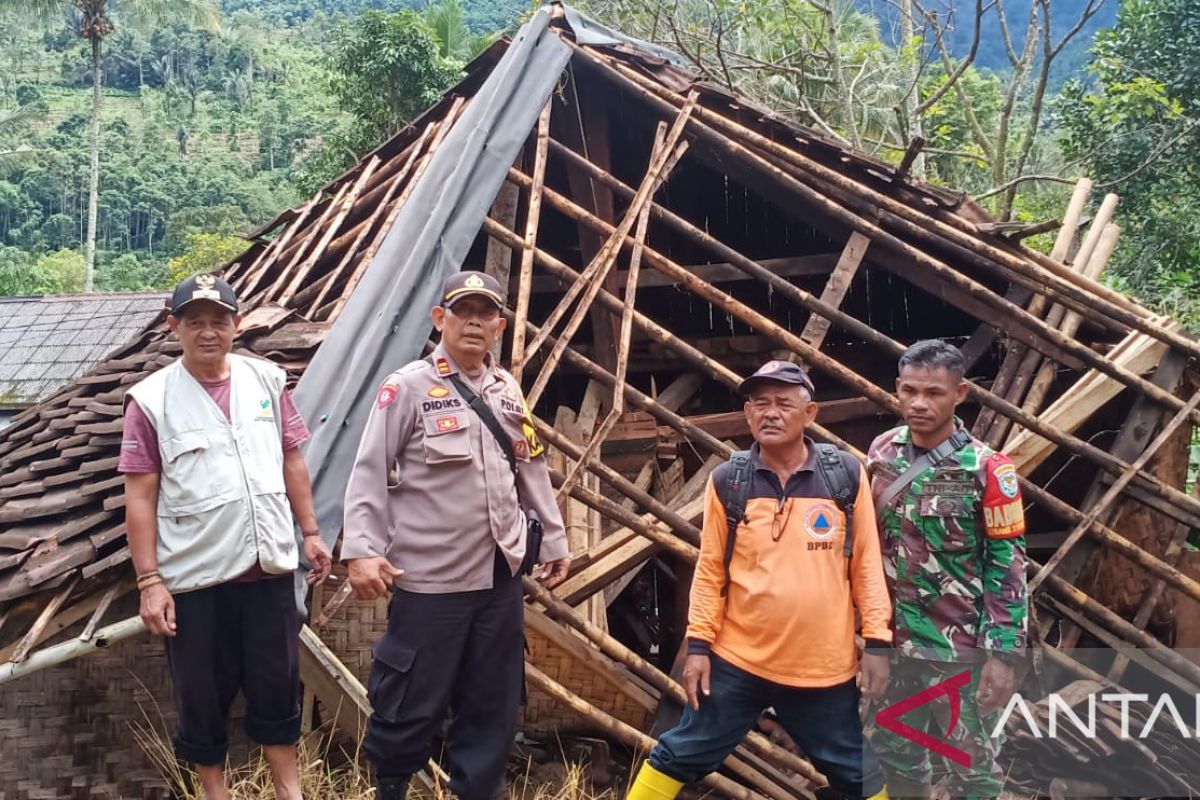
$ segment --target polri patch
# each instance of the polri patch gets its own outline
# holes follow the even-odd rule
[[[398,386],[390,383],[385,383],[380,389],[377,398],[376,404],[378,408],[382,409],[394,402],[398,394]]]

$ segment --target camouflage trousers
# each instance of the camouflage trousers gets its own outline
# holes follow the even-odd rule
[[[931,661],[908,658],[893,658],[887,696],[874,708],[877,712],[970,670],[970,680],[957,691],[961,700],[958,719],[951,730],[952,709],[949,697],[943,694],[904,713],[898,721],[949,745],[964,754],[951,758],[874,724],[871,741],[884,770],[888,792],[891,797],[929,797],[932,783],[944,777],[944,791],[955,797],[988,798],[1000,796],[1004,776],[996,761],[1003,739],[990,736],[999,718],[999,711],[981,712],[976,696],[982,665]]]

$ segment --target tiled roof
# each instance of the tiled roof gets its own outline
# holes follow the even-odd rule
[[[0,298],[0,408],[18,408],[31,405],[73,379],[86,373],[113,350],[126,342],[153,321],[165,307],[166,293],[137,293],[85,294]]]

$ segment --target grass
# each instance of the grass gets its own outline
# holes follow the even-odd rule
[[[334,738],[319,731],[301,740],[298,749],[303,797],[308,800],[372,800],[375,792],[367,767],[358,752],[348,756],[330,747]],[[587,768],[580,764],[551,764],[547,770],[528,759],[523,764],[510,764],[510,800],[616,800],[623,795],[610,790],[596,792],[591,786]],[[203,797],[194,771],[176,760],[169,738],[143,705],[142,710],[143,720],[132,724],[133,735],[167,785],[173,796],[185,800],[199,800]],[[246,763],[227,765],[227,780],[233,800],[272,800],[274,791],[268,767],[259,750]],[[410,800],[451,800],[452,796],[440,782],[430,791],[414,780],[409,795]]]

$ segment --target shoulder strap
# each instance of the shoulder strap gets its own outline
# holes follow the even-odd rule
[[[447,377],[492,435],[500,446],[505,455],[514,474],[518,473],[518,464],[512,443],[506,434],[501,424],[485,401],[475,392],[456,374],[451,374]],[[432,357],[425,357],[426,362],[433,365]]]
[[[817,443],[815,447],[819,469],[832,498],[845,516],[844,554],[847,559],[851,557],[853,541],[853,513],[858,490],[856,482],[852,480],[843,460],[842,451],[835,446],[827,443]]]
[[[725,576],[721,594],[726,597],[730,584],[730,568],[735,547],[738,526],[744,520],[747,506],[753,483],[753,476],[749,451],[743,450],[732,454],[729,459],[725,479],[715,487],[726,511],[727,530],[723,562]]]
[[[910,485],[921,472],[940,463],[971,442],[971,436],[966,430],[960,428],[944,441],[914,460],[907,470],[883,491],[877,503],[877,508],[879,512],[888,507],[894,499]]]

